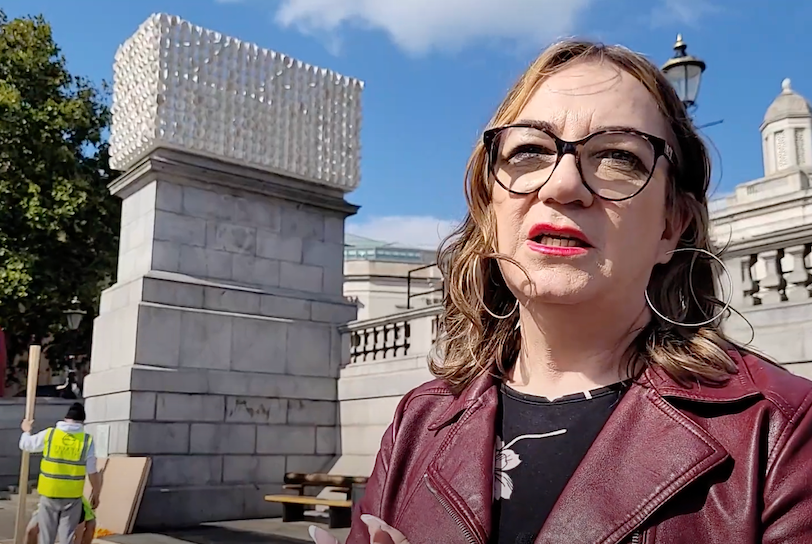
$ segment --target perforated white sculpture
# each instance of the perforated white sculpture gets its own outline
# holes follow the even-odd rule
[[[350,191],[358,186],[360,174],[361,81],[304,63],[282,54],[201,28],[174,16],[154,14],[117,51],[114,68],[114,99],[111,144],[111,167],[125,171],[154,149],[160,147],[191,151]]]

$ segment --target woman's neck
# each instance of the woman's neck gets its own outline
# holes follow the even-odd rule
[[[530,394],[555,398],[604,386],[629,378],[625,355],[636,334],[649,322],[650,316],[644,302],[640,307],[630,309],[628,305],[612,305],[611,311],[605,308],[596,308],[594,304],[584,308],[572,305],[544,305],[538,308],[522,309],[520,316],[521,328],[521,349],[517,360],[509,372],[507,383],[514,389]]]

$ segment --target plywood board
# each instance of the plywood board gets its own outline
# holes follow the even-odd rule
[[[96,510],[97,522],[97,530],[114,534],[128,534],[132,532],[143,495],[151,465],[151,459],[144,457],[122,457],[98,458],[98,469],[102,474],[102,486],[99,506]],[[90,496],[90,484],[86,481],[85,492],[86,496]]]

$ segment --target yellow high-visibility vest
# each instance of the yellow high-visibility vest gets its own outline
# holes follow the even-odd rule
[[[55,428],[50,428],[46,430],[43,455],[40,465],[40,475],[38,481],[38,494],[50,498],[64,498],[69,499],[82,497],[86,472],[86,459],[92,440],[91,436],[83,432],[73,433],[67,433]]]

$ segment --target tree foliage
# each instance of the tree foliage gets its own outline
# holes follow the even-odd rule
[[[109,93],[106,84],[97,89],[89,80],[69,73],[65,59],[53,38],[50,25],[40,16],[9,20],[0,10],[0,327],[6,331],[9,359],[26,350],[29,343],[53,337],[46,350],[51,364],[64,362],[66,354],[89,354],[92,322],[101,290],[112,281],[115,272],[121,204],[106,189],[116,174],[109,167],[106,134],[110,122]],[[76,296],[87,315],[78,331],[68,331],[64,313]]]

